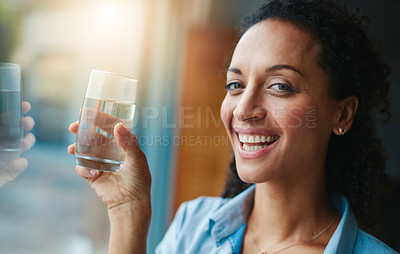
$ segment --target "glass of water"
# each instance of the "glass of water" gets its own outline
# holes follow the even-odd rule
[[[19,64],[7,63],[0,63],[0,160],[12,160],[20,157],[22,150],[22,140],[24,132],[21,120],[22,116],[21,79],[21,72]]]
[[[120,170],[125,157],[125,152],[118,145],[113,135],[113,129],[117,123],[122,122],[128,129],[132,128],[136,102],[136,98],[138,83],[137,79],[123,75],[97,70],[92,70],[81,113],[79,127],[77,135],[75,152],[77,164],[84,167],[105,171],[115,172]]]

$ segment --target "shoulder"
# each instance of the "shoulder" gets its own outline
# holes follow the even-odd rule
[[[399,254],[387,245],[378,239],[371,235],[360,229],[358,231],[356,242],[354,248],[354,252],[352,253],[359,253],[384,254]]]
[[[181,206],[185,207],[185,208],[190,210],[194,209],[198,209],[211,210],[209,209],[215,210],[219,208],[223,205],[229,201],[229,199],[227,199],[219,197],[208,197],[202,196],[190,201],[184,202]]]
[[[197,223],[203,220],[208,220],[211,215],[221,207],[228,202],[228,199],[224,199],[219,197],[200,197],[193,200],[186,202],[182,203],[177,212],[174,220],[178,220],[180,225],[182,226],[193,221]]]
[[[162,240],[159,244],[156,250],[156,253],[198,253],[200,249],[205,253],[214,247],[209,230],[210,224],[210,217],[221,207],[229,201],[226,199],[215,197],[201,197],[181,204],[172,222]]]
[[[191,201],[185,202],[181,205],[176,213],[175,217],[159,245],[155,253],[215,253],[216,248],[222,248],[218,243],[221,239],[225,239],[239,229],[245,222],[252,205],[254,198],[254,186],[249,188],[232,198],[210,197],[200,197]]]

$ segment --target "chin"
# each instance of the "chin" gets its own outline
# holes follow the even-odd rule
[[[241,163],[236,162],[238,175],[241,180],[246,183],[262,183],[267,182],[277,177],[278,173],[273,171],[266,167],[259,168],[248,165],[241,165]]]

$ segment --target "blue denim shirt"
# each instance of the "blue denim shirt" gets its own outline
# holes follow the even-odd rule
[[[232,199],[226,199],[215,197],[201,197],[191,201],[182,204],[179,209],[165,236],[156,249],[156,253],[162,254],[181,253],[202,253],[206,254],[219,253],[223,254],[240,253],[248,216],[254,200],[254,194],[255,186],[253,185]],[[331,201],[333,206],[342,216],[338,226],[331,238],[324,252],[326,254],[345,254],[349,253],[360,254],[379,254],[386,253],[391,254],[396,252],[379,240],[358,228],[356,220],[350,208],[347,200],[342,196],[336,194],[332,196]]]

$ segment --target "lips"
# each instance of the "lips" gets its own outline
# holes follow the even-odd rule
[[[245,158],[250,158],[248,159],[259,157],[263,155],[273,148],[280,137],[276,132],[268,130],[260,129],[244,129],[234,128],[234,130],[237,134],[238,140],[238,151],[241,156]]]

